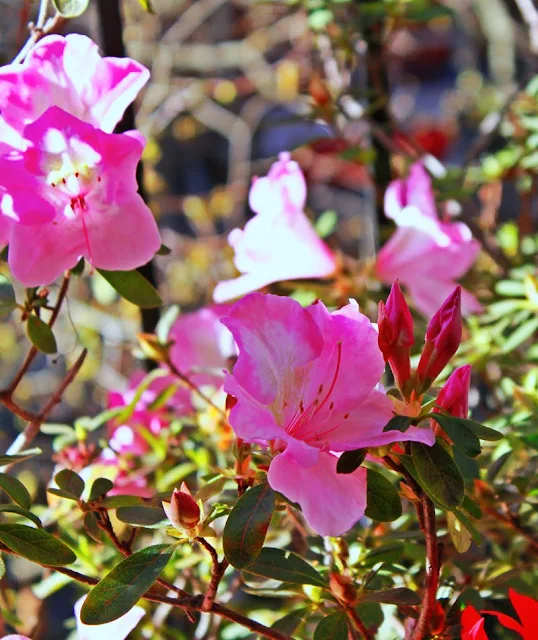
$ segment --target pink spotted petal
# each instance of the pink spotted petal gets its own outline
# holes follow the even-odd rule
[[[352,474],[336,474],[337,458],[329,453],[320,453],[317,464],[306,467],[299,465],[287,451],[275,457],[271,463],[268,475],[269,483],[274,490],[279,491],[290,500],[299,504],[310,527],[321,536],[338,536],[349,530],[364,514],[366,506],[366,470],[361,468]]]

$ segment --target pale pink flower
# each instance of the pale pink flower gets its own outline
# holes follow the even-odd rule
[[[414,163],[407,179],[393,181],[387,189],[385,196],[385,215],[396,223],[397,229],[380,251],[376,263],[376,275],[388,285],[398,280],[407,286],[417,309],[430,318],[454,288],[458,280],[470,269],[480,251],[480,244],[473,239],[471,231],[465,223],[444,221],[438,217],[430,178],[421,163]],[[462,293],[462,309],[465,314],[481,311],[482,307],[476,298],[465,289]]]
[[[254,178],[249,197],[250,206],[256,214],[246,225],[244,230],[234,229],[230,234],[228,240],[235,252],[235,265],[242,275],[236,279],[219,283],[214,291],[213,298],[217,303],[236,298],[275,282],[308,278],[323,278],[331,275],[336,269],[335,259],[327,245],[320,239],[304,212],[306,197],[306,184],[299,165],[290,159],[290,153],[282,153],[264,178]]]
[[[0,106],[1,118],[13,133],[24,138],[24,128],[40,117],[49,107],[56,106],[106,132],[112,132],[126,109],[149,79],[149,72],[144,66],[129,58],[102,58],[99,54],[97,45],[85,35],[71,34],[66,36],[50,35],[41,39],[29,53],[23,63],[10,64],[0,68]],[[2,141],[16,147],[15,137],[6,140],[2,134]]]
[[[300,505],[310,526],[321,535],[338,535],[348,530],[363,515],[366,505],[366,470],[362,468],[349,475],[336,473],[337,456],[333,452],[380,446],[403,440],[414,440],[432,444],[434,440],[431,430],[411,426],[406,432],[382,431],[393,415],[393,404],[377,387],[384,368],[383,357],[379,349],[377,333],[366,316],[359,312],[355,302],[331,314],[320,301],[306,308],[290,298],[252,293],[237,302],[223,322],[231,331],[239,347],[239,356],[232,374],[227,374],[224,389],[238,400],[230,411],[230,422],[238,437],[250,443],[271,444],[272,452],[278,452],[270,464],[268,479],[273,488]]]
[[[28,637],[17,634],[12,634],[10,635],[4,636],[0,639],[3,640],[32,640]]]
[[[201,514],[200,508],[198,504],[193,498],[186,484],[183,482],[180,489],[175,488],[172,494],[170,502],[164,500],[162,503],[163,508],[172,525],[179,530],[191,530],[197,526],[200,520]]]
[[[170,349],[170,358],[175,367],[182,373],[189,376],[196,385],[209,385],[220,388],[224,379],[223,371],[227,366],[230,359],[237,354],[237,349],[231,333],[220,321],[221,317],[227,314],[232,306],[228,305],[212,305],[198,310],[180,315],[174,323],[167,338],[173,343]]]
[[[20,224],[11,225],[9,264],[14,277],[27,287],[50,284],[66,270],[75,266],[80,257],[86,257],[93,266],[107,270],[131,270],[149,261],[160,247],[160,235],[153,215],[137,192],[136,169],[144,146],[135,134],[109,134],[81,121],[57,107],[51,107],[36,121],[25,128],[24,134],[29,146],[22,152],[14,152],[0,158],[0,173],[4,194],[2,202],[3,213]]]
[[[139,624],[145,613],[144,609],[139,606],[135,606],[125,614],[119,618],[111,622],[100,625],[87,625],[83,623],[80,618],[81,610],[87,596],[84,596],[75,603],[74,611],[76,620],[77,634],[77,640],[102,640],[106,639],[121,640],[125,640],[131,631]]]

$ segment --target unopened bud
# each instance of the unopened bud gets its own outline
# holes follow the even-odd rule
[[[193,498],[185,483],[182,483],[180,490],[174,489],[170,503],[163,502],[163,508],[168,518],[175,528],[182,530],[188,529],[192,529],[197,526],[200,520],[200,508]]]
[[[351,578],[337,573],[331,573],[329,585],[332,593],[341,603],[351,604],[357,601],[357,594]]]
[[[445,384],[439,393],[435,403],[440,409],[434,408],[432,413],[439,413],[441,409],[453,416],[460,418],[467,418],[468,412],[468,401],[471,376],[471,365],[465,365],[456,369],[447,380]],[[432,427],[438,431],[438,425],[432,418]]]
[[[410,349],[414,343],[413,322],[409,308],[398,284],[394,283],[386,302],[379,302],[378,322],[379,334],[378,343],[385,360],[389,365],[392,371],[397,385],[402,390],[405,384],[411,378]]]
[[[427,329],[424,348],[417,369],[418,393],[422,392],[428,389],[458,349],[462,335],[461,304],[461,288],[459,285],[446,300],[430,321]]]

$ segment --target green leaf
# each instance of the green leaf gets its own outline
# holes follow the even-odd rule
[[[252,574],[292,584],[305,584],[317,586],[326,587],[326,580],[308,563],[297,555],[288,551],[275,548],[267,547],[262,549],[255,561],[250,564],[244,569],[245,573]]]
[[[24,509],[28,510],[31,506],[31,497],[25,486],[16,478],[5,473],[0,473],[0,489],[7,493],[11,499]]]
[[[394,588],[378,591],[364,591],[361,597],[361,601],[401,605],[416,605],[420,603],[421,599],[419,595],[413,591],[407,588]]]
[[[59,488],[63,491],[72,495],[79,499],[85,489],[85,483],[81,477],[73,471],[68,469],[63,469],[54,476],[54,480]]]
[[[411,423],[411,418],[404,416],[400,415],[396,415],[390,420],[384,428],[383,432],[394,430],[404,432],[410,427]]]
[[[464,525],[463,525],[453,512],[447,512],[447,527],[454,546],[459,553],[465,553],[471,545],[472,538],[470,533]]]
[[[496,441],[500,440],[504,437],[503,434],[496,430],[469,419],[450,417],[453,422],[456,421],[469,430],[473,432],[478,439],[488,441]],[[431,414],[434,418],[440,414]]]
[[[144,10],[151,14],[155,15],[156,13],[153,7],[153,5],[152,0],[139,0],[140,3]]]
[[[33,314],[28,315],[27,328],[27,333],[30,340],[35,347],[44,353],[49,354],[53,354],[57,352],[57,346],[55,338],[51,328],[40,318]]]
[[[160,248],[157,250],[156,255],[163,256],[165,256],[171,254],[171,249],[167,246],[165,244],[161,244]]]
[[[346,451],[342,453],[337,462],[336,470],[338,474],[350,474],[357,470],[363,462],[367,453],[367,449],[358,449],[351,451]]]
[[[6,572],[6,567],[2,557],[0,555],[0,580],[3,578]]]
[[[0,512],[5,513],[14,513],[22,516],[30,520],[40,528],[43,526],[40,519],[27,509],[23,508],[13,505],[0,505]]]
[[[200,500],[203,502],[219,494],[223,489],[227,481],[227,478],[223,476],[217,476],[209,481],[203,486],[197,492],[194,497],[196,501]]]
[[[43,452],[38,448],[33,448],[13,455],[7,454],[0,454],[0,466],[5,466],[15,464],[26,460],[39,455]]]
[[[98,543],[102,543],[104,538],[104,532],[100,529],[98,525],[96,516],[94,512],[87,512],[84,516],[84,521],[83,521],[85,530],[88,536]]]
[[[76,562],[76,556],[71,549],[62,542],[42,529],[36,529],[25,525],[17,524],[0,524],[0,540],[5,546],[27,559],[36,563],[48,566],[62,566]]]
[[[90,492],[89,501],[97,500],[105,495],[109,491],[114,487],[114,483],[107,478],[98,477],[93,483]]]
[[[329,236],[335,230],[338,219],[337,213],[333,210],[327,210],[320,215],[315,224],[315,229],[317,233],[321,238],[325,238]]]
[[[101,505],[106,508],[115,509],[121,507],[131,506],[135,506],[143,504],[143,499],[138,496],[122,495],[118,495],[116,496],[109,496],[102,500]]]
[[[475,457],[480,454],[481,450],[480,441],[471,428],[467,426],[464,420],[459,418],[440,413],[432,413],[428,416],[437,422],[453,442],[455,446],[459,449],[466,455],[470,457]]]
[[[168,524],[168,519],[163,509],[147,506],[128,506],[117,508],[116,515],[119,520],[130,525],[149,528],[158,527],[164,524]]]
[[[504,342],[502,349],[502,353],[509,353],[518,347],[533,336],[538,330],[538,317],[535,317],[520,325]]]
[[[256,559],[262,548],[275,505],[275,493],[266,482],[255,486],[248,490],[239,500],[234,507],[227,520],[223,534],[223,545],[225,557],[235,567],[240,569],[250,564]]]
[[[402,509],[400,497],[396,489],[390,481],[380,473],[369,469],[367,471],[367,507],[365,511],[365,515],[373,520],[383,522],[390,522],[395,520],[400,517],[402,513]]]
[[[455,462],[448,452],[438,442],[430,447],[414,441],[411,445],[412,459],[420,486],[424,489],[429,496],[445,508],[457,507],[462,502],[464,495],[464,483],[463,478]]]
[[[66,499],[72,500],[74,501],[78,501],[78,498],[73,494],[67,491],[65,491],[61,489],[51,488],[47,488],[47,493]]]
[[[130,271],[109,271],[98,269],[97,270],[116,291],[121,296],[130,302],[142,308],[155,308],[162,306],[162,300],[159,294],[152,284],[147,280],[136,270]]]
[[[389,563],[394,562],[401,559],[404,549],[403,543],[393,543],[382,545],[370,551],[363,561],[363,564],[367,566],[372,566],[380,562]]]
[[[338,611],[323,618],[316,628],[314,634],[314,640],[347,640],[348,638],[349,627],[347,615],[342,611]]]
[[[53,0],[53,4],[58,13],[59,13],[65,18],[75,18],[81,16],[86,10],[89,4],[89,0]]]
[[[0,318],[6,318],[17,306],[14,289],[5,276],[0,275]]]
[[[171,558],[174,548],[165,544],[160,544],[145,548],[126,558],[121,562],[90,591],[81,610],[81,620],[84,624],[93,625],[105,624],[114,621],[125,614],[133,607],[155,582]]]

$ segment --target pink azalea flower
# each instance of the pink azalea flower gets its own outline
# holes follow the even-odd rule
[[[173,342],[170,351],[170,358],[175,367],[184,374],[188,375],[196,385],[209,385],[220,387],[224,379],[223,369],[227,367],[230,358],[237,354],[237,349],[231,333],[220,321],[221,317],[229,313],[230,305],[212,305],[192,312],[179,315],[169,332],[168,339]]]
[[[310,278],[319,278],[330,276],[336,269],[335,259],[328,247],[319,237],[304,212],[306,197],[306,184],[300,168],[297,163],[291,160],[289,153],[282,153],[265,178],[254,178],[249,196],[249,204],[256,214],[246,225],[244,230],[234,229],[230,234],[228,240],[235,252],[235,265],[242,275],[236,279],[219,283],[214,291],[213,297],[216,302],[221,302],[242,296],[272,283],[287,280]]]
[[[331,314],[320,301],[306,308],[290,298],[253,293],[238,301],[222,321],[231,331],[239,347],[239,357],[232,373],[226,376],[224,390],[237,399],[230,413],[230,422],[238,437],[250,443],[270,444],[276,455],[270,464],[268,479],[272,487],[300,505],[310,526],[321,535],[339,535],[352,527],[363,514],[366,506],[366,470],[361,468],[350,475],[336,474],[337,456],[332,453],[366,447],[374,447],[404,440],[416,440],[432,445],[435,439],[430,429],[412,427],[405,431],[382,431],[393,415],[393,404],[377,387],[384,368],[383,357],[379,349],[377,333],[366,316],[359,312],[355,302]]]
[[[135,606],[127,613],[112,622],[100,625],[87,625],[83,623],[80,618],[81,610],[87,596],[84,596],[76,602],[74,609],[76,621],[77,633],[77,640],[101,640],[106,639],[121,640],[125,640],[131,631],[139,624],[145,613],[144,609],[139,606]]]
[[[380,251],[376,262],[376,272],[381,281],[391,284],[398,279],[407,286],[416,306],[424,315],[431,317],[454,288],[457,280],[465,274],[473,264],[480,249],[480,244],[473,238],[470,230],[464,223],[443,221],[438,218],[430,178],[421,163],[414,163],[407,179],[392,181],[385,194],[385,214],[396,223],[397,229]],[[465,289],[462,293],[462,309],[465,314],[480,312],[482,308],[477,299]]]
[[[141,455],[150,449],[147,441],[141,434],[145,431],[151,435],[156,436],[169,424],[169,416],[165,408],[152,409],[151,406],[161,392],[174,382],[170,375],[155,379],[142,393],[128,419],[121,423],[116,419],[111,420],[108,425],[109,435],[109,444],[112,450],[121,455]],[[123,393],[115,391],[108,394],[108,409],[125,407],[129,406],[135,398],[140,384],[146,375],[142,372],[137,372],[130,379],[128,389]]]
[[[28,637],[17,634],[10,634],[12,635],[3,636],[1,640],[32,640]]]
[[[96,44],[84,35],[72,34],[67,36],[51,35],[42,38],[29,53],[23,63],[10,64],[0,68],[0,110],[3,122],[11,129],[12,136],[18,134],[24,138],[24,128],[40,117],[49,107],[56,106],[106,132],[112,132],[126,109],[149,79],[149,72],[144,66],[129,58],[101,58]],[[15,139],[6,140],[2,134],[2,140],[16,146]]]
[[[0,159],[0,171],[4,192],[2,207],[4,214],[18,222],[11,226],[9,264],[14,277],[27,287],[50,284],[66,270],[73,267],[82,255],[95,267],[110,270],[131,270],[149,261],[160,247],[160,237],[154,217],[137,192],[136,169],[143,150],[143,143],[134,135],[109,134],[81,121],[57,107],[52,107],[23,131],[30,146],[24,151],[8,154]]]

